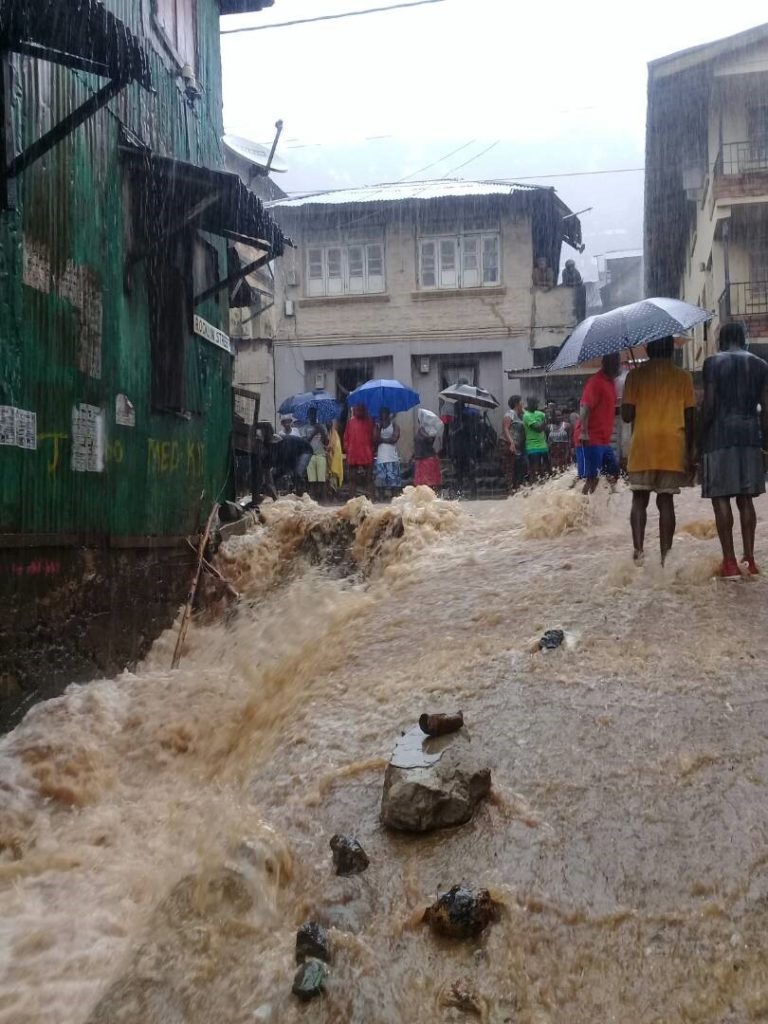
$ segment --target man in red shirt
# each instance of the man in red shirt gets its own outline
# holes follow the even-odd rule
[[[357,478],[362,477],[368,494],[372,499],[372,470],[374,458],[373,441],[373,422],[368,415],[366,407],[362,405],[355,405],[352,414],[347,423],[344,434],[344,446],[349,474],[351,482]]]
[[[620,370],[620,357],[618,352],[603,357],[601,370],[592,376],[584,387],[580,407],[580,420],[581,428],[580,443],[582,447],[585,483],[583,493],[590,494],[595,491],[600,474],[604,473],[614,483],[619,477],[619,465],[611,444],[615,421],[617,397],[615,380]]]

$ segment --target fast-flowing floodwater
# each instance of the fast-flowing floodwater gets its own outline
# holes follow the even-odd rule
[[[746,1022],[768,1018],[768,678],[765,640],[768,577],[732,584],[710,578],[718,557],[707,505],[690,491],[678,503],[679,534],[665,570],[655,564],[655,516],[650,517],[647,565],[632,566],[628,524],[629,494],[599,491],[590,504],[561,480],[505,502],[453,505],[417,491],[371,512],[362,501],[340,512],[284,500],[267,511],[267,523],[222,550],[217,564],[243,595],[239,606],[195,624],[179,671],[169,671],[175,632],[162,636],[139,671],[80,687],[36,709],[0,745],[0,1024],[244,1024],[257,1021],[386,1024],[474,1019],[450,1004],[450,986],[460,979],[476,993],[475,1021],[523,1024]],[[385,762],[395,740],[422,712],[458,709],[493,771],[493,796],[464,827],[423,837],[387,833],[377,820]],[[419,921],[436,893],[461,882],[488,887],[503,906],[502,919],[471,943],[439,941]],[[291,996],[296,927],[311,917],[329,926],[334,957],[326,993],[307,1007]],[[364,875],[338,879],[332,872],[329,839],[336,831],[358,836],[371,860]],[[567,630],[568,643],[549,653],[534,653],[534,639],[553,626]],[[768,531],[759,525],[757,555],[768,567]]]

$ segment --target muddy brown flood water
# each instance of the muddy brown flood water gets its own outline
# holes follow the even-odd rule
[[[366,578],[343,577],[303,558],[302,537],[320,538],[336,512],[284,501],[268,512],[269,524],[220,553],[219,566],[246,596],[237,611],[193,627],[180,671],[169,672],[175,632],[162,636],[139,672],[82,686],[32,712],[0,745],[0,1024],[244,1024],[248,1022],[396,1024],[472,1020],[526,1024],[742,1022],[768,1019],[768,703],[765,629],[768,577],[732,585],[710,578],[718,557],[707,506],[691,491],[678,502],[679,535],[665,571],[656,566],[652,515],[646,567],[631,565],[627,492],[599,492],[590,505],[562,480],[510,501],[457,506],[414,492],[363,520],[356,505],[345,511],[347,536]],[[396,737],[423,712],[458,709],[493,768],[493,796],[464,827],[423,838],[387,833],[377,821],[384,767]],[[435,938],[418,920],[436,893],[461,882],[488,888],[503,905],[502,918],[479,939],[461,944]],[[291,996],[296,927],[311,917],[330,927],[333,958],[327,992],[307,1007]],[[372,862],[364,875],[338,879],[332,872],[329,839],[336,831],[358,836]],[[480,997],[474,1018],[445,1003],[455,980],[466,979]],[[569,642],[553,652],[532,654],[532,640],[552,626],[566,629]],[[768,567],[768,527],[759,525],[757,555]]]

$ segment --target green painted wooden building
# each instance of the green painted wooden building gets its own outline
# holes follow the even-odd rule
[[[227,252],[235,240],[257,247],[264,262],[281,255],[284,239],[257,199],[235,176],[224,172],[219,15],[261,9],[269,0],[5,0],[0,5],[0,584],[10,613],[0,626],[0,697],[14,707],[35,692],[54,692],[64,681],[114,669],[144,649],[185,586],[186,537],[198,530],[213,503],[233,492],[231,363],[227,331],[230,289],[248,268],[234,269]],[[134,643],[135,623],[116,619],[128,596],[158,604],[156,620]],[[110,629],[94,629],[90,620],[100,613]]]

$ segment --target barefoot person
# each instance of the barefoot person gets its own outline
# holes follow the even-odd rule
[[[631,371],[626,379],[621,412],[623,421],[633,425],[628,464],[629,482],[633,497],[630,517],[635,561],[642,562],[648,505],[651,493],[656,493],[656,502],[659,513],[659,534],[662,566],[672,545],[675,528],[674,496],[692,475],[693,461],[695,401],[692,375],[673,364],[674,341],[671,336],[647,344],[648,361]]]
[[[750,575],[759,573],[754,558],[756,519],[753,498],[765,492],[765,461],[768,438],[768,363],[746,351],[744,328],[739,324],[726,324],[721,328],[719,338],[721,352],[704,360],[703,371],[705,392],[702,413],[702,496],[712,500],[723,557],[720,575],[728,579],[738,579],[741,575],[734,551],[731,499],[735,497],[739,512],[743,545],[743,567]]]
[[[618,352],[603,356],[601,369],[589,378],[584,388],[580,405],[580,444],[583,450],[583,465],[585,481],[583,493],[590,494],[595,492],[600,474],[605,474],[613,484],[619,477],[619,465],[611,443],[615,421],[617,396],[615,381],[620,369],[620,357]]]

